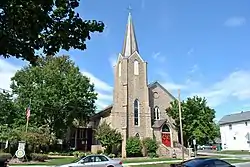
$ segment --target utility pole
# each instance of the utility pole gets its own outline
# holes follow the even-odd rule
[[[178,89],[178,97],[179,111],[179,119],[180,129],[181,139],[181,143],[182,157],[182,161],[184,161],[184,145],[183,138],[182,123],[182,119],[181,106],[180,91],[180,89]]]

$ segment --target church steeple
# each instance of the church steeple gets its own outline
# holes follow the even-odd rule
[[[131,55],[136,51],[139,52],[138,49],[135,33],[133,24],[132,19],[131,13],[129,12],[127,24],[125,35],[123,46],[122,52],[122,56],[127,57]]]

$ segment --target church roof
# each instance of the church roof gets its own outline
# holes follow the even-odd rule
[[[156,128],[160,128],[164,123],[165,125],[166,120],[155,120],[153,126],[151,127]]]
[[[148,85],[148,88],[152,88],[156,86],[158,86],[163,90],[171,97],[175,100],[177,99],[165,88],[157,81],[153,82]]]
[[[132,17],[131,13],[129,13],[128,18],[125,34],[125,36],[123,44],[122,52],[122,56],[127,57],[131,56],[136,50],[139,54],[137,42],[135,34],[134,27],[132,19]]]

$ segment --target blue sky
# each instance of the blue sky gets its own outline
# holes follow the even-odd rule
[[[159,1],[139,0],[128,0],[124,1],[110,0],[103,1],[97,0],[82,0],[80,6],[77,10],[83,19],[94,19],[103,21],[106,26],[105,31],[101,34],[92,34],[92,39],[87,42],[87,50],[83,51],[73,50],[69,52],[61,51],[61,54],[69,54],[78,66],[79,66],[83,73],[90,77],[95,84],[99,95],[98,105],[100,109],[112,102],[113,72],[112,66],[121,50],[125,31],[128,13],[127,8],[129,5],[133,8],[132,15],[140,54],[143,59],[148,62],[149,82],[158,81],[175,96],[177,96],[177,89],[180,88],[182,93],[182,98],[193,95],[197,95],[206,97],[210,106],[216,109],[217,113],[217,119],[226,114],[250,109],[250,90],[248,87],[250,80],[250,50],[248,47],[250,43],[250,28],[249,24],[250,14],[249,8],[250,4],[250,0],[243,0],[239,1],[233,0],[208,1],[192,0],[188,1],[178,0],[163,0]],[[0,83],[0,87],[8,89],[9,79],[15,70],[24,64],[21,60],[9,59],[5,60],[0,58],[0,79],[6,82]],[[1,67],[5,67],[3,71]]]

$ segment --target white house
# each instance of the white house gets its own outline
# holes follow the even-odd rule
[[[224,150],[250,150],[250,111],[246,111],[248,112],[244,112],[233,114],[227,115],[225,116],[219,121],[221,138],[222,148]]]

